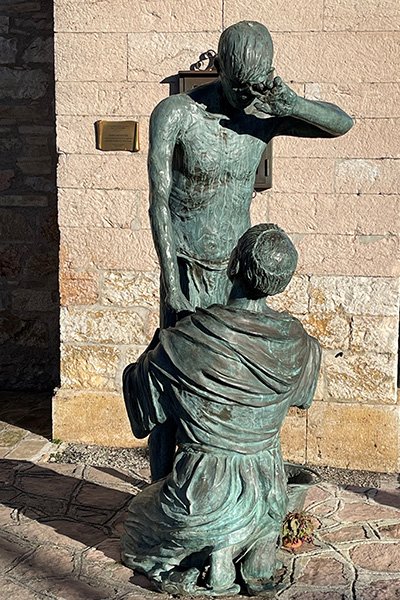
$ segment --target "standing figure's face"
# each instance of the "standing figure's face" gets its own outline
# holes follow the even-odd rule
[[[259,61],[263,61],[263,65],[262,74],[260,74],[260,65],[253,69],[251,65],[246,65],[245,72],[249,74],[245,79],[232,71],[228,75],[222,64],[220,64],[219,75],[224,94],[231,106],[238,110],[243,110],[251,104],[255,97],[252,90],[253,86],[258,92],[267,89],[273,70],[271,66],[272,57],[261,57]],[[251,75],[251,72],[258,73],[255,77]]]

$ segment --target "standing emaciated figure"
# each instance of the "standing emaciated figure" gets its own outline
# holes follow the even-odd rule
[[[232,286],[225,272],[229,257],[238,239],[250,225],[250,209],[256,172],[267,143],[276,136],[318,137],[333,138],[344,134],[352,127],[353,121],[344,111],[330,103],[308,100],[298,96],[280,77],[272,77],[273,43],[267,28],[260,23],[243,21],[229,27],[221,34],[216,64],[220,76],[217,81],[197,88],[188,94],[174,95],[162,101],[153,111],[150,124],[149,173],[150,185],[150,214],[153,236],[161,268],[161,327],[173,326],[180,314],[217,303],[226,303]],[[170,473],[175,445],[173,425],[167,423],[161,428],[157,428],[150,439],[150,454],[153,480]]]

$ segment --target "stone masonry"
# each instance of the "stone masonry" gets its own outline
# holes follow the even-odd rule
[[[393,472],[399,468],[399,408],[397,402],[397,356],[399,309],[399,258],[400,106],[395,100],[400,90],[400,10],[398,1],[312,0],[292,5],[282,0],[240,0],[134,1],[120,0],[76,1],[55,0],[57,142],[59,150],[58,186],[61,239],[61,387],[54,400],[54,436],[60,439],[126,446],[137,444],[130,433],[121,396],[122,367],[139,355],[151,337],[158,320],[158,268],[149,227],[146,165],[148,118],[154,106],[170,92],[167,79],[196,61],[200,52],[216,47],[221,30],[238,19],[257,19],[269,27],[276,45],[276,71],[304,97],[337,102],[355,118],[355,128],[346,136],[336,140],[311,140],[281,139],[274,142],[273,191],[258,194],[253,203],[253,222],[275,221],[291,235],[301,254],[298,274],[287,292],[273,301],[274,307],[290,309],[320,341],[324,349],[323,366],[314,406],[306,413],[292,411],[282,434],[286,457],[307,463]],[[140,153],[102,152],[95,150],[94,122],[99,119],[138,119],[141,132]]]
[[[59,380],[58,230],[57,224],[55,123],[54,108],[54,70],[52,1],[1,0],[0,5],[0,321],[0,390],[52,390]]]

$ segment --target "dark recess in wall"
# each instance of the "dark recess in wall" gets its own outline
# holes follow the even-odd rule
[[[59,313],[58,268],[59,235],[57,222],[55,113],[54,90],[54,33],[52,0],[1,0],[0,5],[0,390],[47,392],[50,399],[52,389],[59,384]],[[3,414],[0,419],[7,420]]]

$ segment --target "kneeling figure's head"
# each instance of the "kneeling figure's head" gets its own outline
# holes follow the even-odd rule
[[[228,268],[228,274],[231,280],[239,281],[247,296],[252,299],[275,295],[283,291],[289,283],[297,266],[298,254],[292,242],[283,230],[276,225],[270,224],[259,224],[247,230],[239,240],[235,249],[233,250]]]

